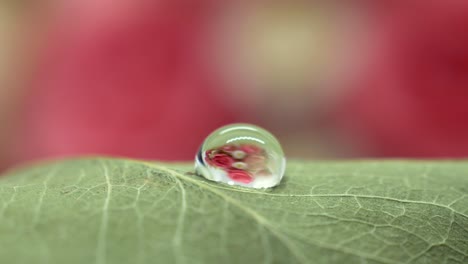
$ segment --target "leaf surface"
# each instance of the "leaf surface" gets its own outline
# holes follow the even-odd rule
[[[468,263],[468,162],[370,161],[344,162],[289,162],[285,178],[280,186],[267,190],[237,188],[211,182],[187,173],[192,171],[192,164],[175,164],[104,158],[89,158],[63,161],[12,171],[0,179],[0,263],[262,263]]]

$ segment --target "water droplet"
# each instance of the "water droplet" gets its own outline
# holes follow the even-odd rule
[[[235,124],[222,127],[212,133],[206,138],[197,154],[195,162],[195,168],[198,174],[210,180],[240,186],[255,188],[267,188],[275,186],[279,184],[285,172],[286,162],[282,148],[277,139],[269,132],[259,127],[248,124]]]

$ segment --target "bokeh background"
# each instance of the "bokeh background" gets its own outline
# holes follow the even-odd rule
[[[100,154],[163,160],[190,160],[207,134],[220,126],[234,122],[255,123],[273,132],[282,143],[289,158],[366,158],[370,157],[457,158],[468,156],[468,1],[386,1],[347,0],[339,1],[284,1],[262,0],[255,1],[173,0],[146,1],[142,0],[0,0],[0,168],[32,160],[86,154]]]

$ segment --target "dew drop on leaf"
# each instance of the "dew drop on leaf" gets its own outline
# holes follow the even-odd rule
[[[284,174],[286,165],[286,160],[281,146],[277,139],[269,132],[259,127],[248,124],[234,124],[222,127],[213,132],[205,139],[196,156],[195,163],[196,172],[208,180],[251,188],[267,188],[275,186],[279,184]]]

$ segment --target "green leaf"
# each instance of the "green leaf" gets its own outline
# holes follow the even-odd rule
[[[468,162],[369,161],[355,162],[289,162],[286,178],[279,187],[268,190],[236,188],[207,181],[186,172],[192,171],[192,164],[168,164],[128,160],[98,158],[61,161],[10,172],[0,179],[0,263],[261,263],[468,263]]]

